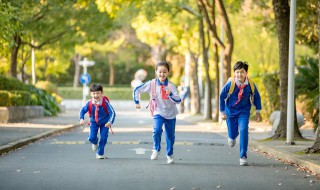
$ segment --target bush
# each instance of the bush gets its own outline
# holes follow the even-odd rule
[[[31,101],[31,94],[29,92],[25,91],[11,91],[10,93],[9,91],[10,106],[25,106],[30,105]]]
[[[0,91],[0,106],[10,106],[9,92],[7,91]]]
[[[40,105],[44,107],[44,111],[46,116],[52,116],[57,114],[60,110],[57,102],[59,99],[57,96],[57,100],[47,92],[32,85],[27,85],[14,78],[6,77],[0,74],[0,90],[4,90],[0,92],[0,106],[13,106],[36,105]],[[51,83],[43,83],[42,87],[43,86],[50,91],[54,91],[56,87]]]
[[[6,77],[2,75],[0,75],[0,90],[27,90],[26,84],[25,86],[22,82],[15,78],[7,77]]]

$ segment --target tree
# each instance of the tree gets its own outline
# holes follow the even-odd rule
[[[285,138],[287,129],[287,103],[288,81],[288,71],[289,39],[289,30],[290,8],[287,0],[272,0],[275,17],[275,20],[278,33],[279,51],[280,85],[280,123],[273,136],[273,138]],[[294,136],[297,138],[302,138],[301,133],[295,128],[299,127],[295,124]]]
[[[224,76],[223,81],[227,82],[227,80],[231,75],[231,61],[234,43],[233,40],[233,36],[230,24],[226,10],[222,0],[212,0],[211,4],[209,0],[197,0],[201,8],[210,32],[215,44],[224,51]],[[227,39],[225,42],[222,42],[221,38],[219,38],[216,28],[215,9],[217,9],[221,18],[226,35]]]
[[[314,143],[312,147],[309,147],[306,151],[306,153],[315,153],[320,152],[320,117],[320,111],[319,113],[320,107],[320,88],[318,87],[319,88],[318,97],[318,106],[317,104],[318,110],[318,124],[316,132],[316,138]],[[317,5],[318,21],[317,25],[318,39],[318,68],[319,72],[318,79],[318,84],[320,84],[320,49],[320,43],[319,39],[320,33],[320,0],[318,0]]]

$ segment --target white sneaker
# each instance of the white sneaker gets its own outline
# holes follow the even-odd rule
[[[228,139],[228,144],[230,147],[234,147],[236,143],[236,139],[234,140],[233,140],[229,138]]]
[[[244,166],[248,165],[247,158],[246,157],[242,157],[241,159],[240,157],[240,165],[243,166]]]
[[[92,144],[92,150],[95,151],[97,150],[98,146],[97,144]]]
[[[151,156],[151,160],[157,160],[159,155],[159,152],[155,150],[153,150],[153,152]]]
[[[104,159],[104,156],[102,155],[96,154],[96,159]]]
[[[170,164],[174,163],[174,161],[173,156],[167,156],[167,163]]]

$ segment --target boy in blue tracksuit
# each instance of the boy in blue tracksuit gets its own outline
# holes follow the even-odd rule
[[[96,152],[96,159],[104,159],[104,149],[107,142],[109,127],[112,131],[111,127],[114,122],[116,114],[108,99],[103,96],[103,87],[99,84],[92,84],[90,88],[90,94],[92,98],[84,105],[80,111],[80,124],[83,125],[84,123],[84,115],[89,111],[90,123],[90,131],[88,139],[92,144],[92,150]],[[100,140],[98,145],[97,133],[100,129]]]
[[[167,78],[169,74],[170,69],[169,64],[165,61],[161,61],[156,64],[156,72],[157,78],[142,84],[133,90],[133,96],[135,104],[137,109],[140,109],[140,94],[145,92],[149,93],[153,100],[153,102],[149,105],[151,109],[153,106],[152,113],[154,122],[153,133],[153,152],[151,156],[151,160],[157,160],[160,152],[161,146],[161,136],[163,131],[162,129],[163,123],[165,127],[167,148],[166,151],[167,159],[167,163],[170,164],[174,163],[173,154],[173,148],[175,140],[175,136],[176,116],[178,112],[176,104],[181,102],[178,92],[176,88]]]
[[[247,159],[248,139],[248,128],[251,106],[254,105],[256,109],[256,120],[259,121],[262,119],[260,114],[261,106],[261,99],[258,91],[256,86],[254,84],[254,92],[252,92],[248,77],[247,78],[248,67],[248,63],[241,61],[237,61],[234,66],[234,77],[233,81],[228,81],[223,88],[220,94],[220,110],[222,119],[226,121],[228,129],[228,143],[231,148],[235,145],[237,136],[238,136],[240,130],[240,165],[248,165]],[[229,96],[229,91],[232,85],[234,82],[234,88],[233,92]]]

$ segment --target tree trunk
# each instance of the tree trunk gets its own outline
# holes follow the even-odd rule
[[[287,95],[288,87],[287,89],[288,83],[288,66],[289,44],[289,26],[290,8],[287,0],[272,0],[275,17],[275,20],[278,32],[279,54],[280,81],[280,121],[279,125],[274,134],[273,138],[286,138],[287,124]]]
[[[233,36],[230,24],[227,13],[226,11],[222,0],[214,0],[216,1],[217,9],[220,14],[221,15],[223,24],[227,39],[225,43],[224,56],[224,82],[226,82],[231,75],[231,61],[233,50],[234,43]]]
[[[109,57],[107,54],[108,61],[110,74],[109,77],[109,85],[112,86],[114,85],[114,77],[115,79],[114,71],[114,67],[113,60],[115,60],[111,57],[113,57],[113,55],[109,55]]]
[[[79,62],[81,61],[82,57],[80,54],[76,54],[74,58],[73,57],[73,62],[75,67],[74,78],[73,85],[74,89],[76,87],[78,87],[79,83],[80,72],[81,66],[80,68]]]
[[[306,153],[319,153],[320,151],[320,119],[320,111],[319,113],[319,117],[318,124],[316,132],[316,138],[314,143],[312,147],[308,148],[306,151]],[[318,36],[320,36],[320,0],[318,0],[317,13],[318,11]],[[320,42],[318,42],[318,67],[320,68]],[[319,103],[318,105],[320,110],[320,91],[319,92]],[[320,76],[319,78],[319,85],[320,83]],[[320,70],[319,71],[319,77],[320,75]],[[320,90],[320,88],[318,89]]]
[[[14,42],[14,45],[11,50],[11,54],[10,67],[10,76],[16,78],[17,78],[17,59],[18,53],[21,43],[21,37],[17,34],[15,34],[13,38]]]
[[[209,74],[209,68],[208,51],[208,47],[206,47],[206,43],[205,39],[204,32],[203,20],[201,19],[199,23],[199,28],[201,43],[202,50],[203,56],[204,65],[205,69],[205,88],[204,109],[205,107],[204,114],[204,119],[212,120],[212,107],[211,100],[212,96],[211,91],[211,82]],[[209,38],[208,39],[209,41]]]
[[[190,86],[191,104],[191,113],[194,114],[200,114],[200,98],[198,80],[198,59],[191,55],[192,59],[190,70],[191,75],[190,80]]]
[[[215,113],[213,121],[216,122],[220,121],[219,120],[219,105],[220,99],[219,101],[220,87],[220,82],[219,75],[220,77],[219,65],[219,61],[218,48],[217,44],[213,44],[214,48],[214,63],[216,72],[215,85],[214,89],[215,97]]]

